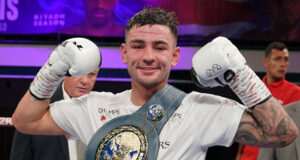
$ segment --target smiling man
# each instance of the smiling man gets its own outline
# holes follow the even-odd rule
[[[115,94],[108,92],[92,92],[86,96],[75,99],[60,101],[49,105],[49,98],[52,94],[51,87],[56,86],[57,81],[61,81],[64,74],[79,75],[87,72],[99,66],[99,51],[92,41],[81,38],[70,39],[58,46],[44,66],[39,72],[27,92],[22,99],[13,115],[13,121],[17,129],[23,132],[45,134],[65,134],[70,138],[81,139],[84,143],[88,144],[87,159],[95,159],[95,155],[101,159],[149,159],[153,160],[180,159],[204,160],[208,148],[215,145],[230,146],[234,141],[250,145],[269,147],[281,147],[291,143],[298,135],[297,127],[281,106],[272,96],[267,88],[250,67],[246,65],[246,61],[237,48],[226,37],[218,37],[201,48],[192,59],[193,71],[199,85],[210,87],[223,86],[228,85],[241,99],[245,105],[240,104],[232,100],[223,97],[196,92],[186,94],[172,86],[167,84],[171,68],[177,65],[180,55],[180,49],[177,45],[178,23],[174,13],[158,8],[145,8],[128,21],[125,32],[125,42],[120,48],[122,60],[127,65],[131,80],[131,89]],[[175,114],[180,114],[183,119],[177,122],[168,121]],[[160,142],[170,142],[167,148],[160,148]],[[99,110],[109,113],[106,119],[102,119],[102,114]],[[83,47],[78,49],[75,44],[79,44]],[[96,140],[104,135],[101,141]],[[212,74],[204,74],[210,70]],[[52,66],[47,65],[50,61]]]
[[[179,59],[180,52],[180,48],[176,46],[176,42],[174,39],[174,37],[167,26],[161,25],[143,25],[145,26],[134,25],[131,29],[126,32],[126,35],[131,35],[125,37],[126,43],[121,45],[121,53],[123,61],[127,65],[129,73],[132,79],[132,87],[138,90],[133,90],[133,94],[132,99],[137,96],[141,95],[135,91],[141,92],[142,90],[146,90],[150,89],[149,95],[142,99],[148,99],[151,94],[156,90],[163,87],[167,82],[170,72],[170,68],[176,66]],[[146,101],[141,101],[138,105],[143,105]]]

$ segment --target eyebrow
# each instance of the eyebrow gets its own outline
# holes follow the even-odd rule
[[[165,41],[159,40],[161,41],[155,41],[154,43],[155,45],[162,44],[169,44]]]
[[[133,43],[145,43],[145,41],[137,39],[135,40],[133,40],[129,42],[130,44]]]
[[[152,42],[156,45],[161,44],[169,44],[167,42],[162,40],[160,40]],[[133,40],[128,43],[145,43],[145,41],[137,39],[135,40]]]

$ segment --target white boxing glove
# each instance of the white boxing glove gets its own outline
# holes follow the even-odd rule
[[[196,73],[198,82],[204,87],[210,87],[225,86],[230,81],[231,81],[239,69],[246,65],[246,61],[243,56],[239,52],[239,51],[227,38],[223,37],[217,37],[212,41],[208,43],[196,52],[192,59],[193,68]]]
[[[227,85],[234,91],[244,104],[250,108],[256,105],[265,101],[271,97],[271,94],[264,84],[254,72],[246,63],[245,59],[239,51],[227,38],[223,37],[218,37],[213,40],[204,46],[196,52],[192,59],[192,69],[193,75],[200,85],[204,87],[212,87],[223,86]]]
[[[50,98],[58,86],[66,76],[80,76],[91,73],[98,68],[101,64],[101,55],[99,49],[96,44],[89,40],[85,38],[72,38],[63,42],[55,48],[55,50],[51,54],[47,62],[40,70],[31,84],[29,90],[32,96],[33,96],[37,99],[43,99]]]

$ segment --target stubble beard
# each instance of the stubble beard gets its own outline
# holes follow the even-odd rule
[[[134,76],[131,72],[128,72],[132,80],[133,81],[138,84],[146,88],[156,87],[157,86],[163,83],[168,79],[170,73],[169,73],[165,75],[164,76],[162,79],[160,79],[157,77],[152,80],[147,80],[145,77],[144,79],[139,77],[138,75]]]

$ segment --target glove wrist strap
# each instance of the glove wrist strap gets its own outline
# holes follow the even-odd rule
[[[52,67],[47,63],[40,69],[40,70],[32,82],[29,89],[31,95],[37,99],[40,100],[46,99],[51,97],[59,85],[63,80],[66,77],[63,75],[58,75]]]
[[[235,77],[232,81],[228,83],[229,86],[233,91],[248,108],[251,108],[258,104],[262,103],[268,100],[272,96],[269,90],[268,89],[255,73],[248,65],[245,65],[244,68],[237,72],[237,73]]]

